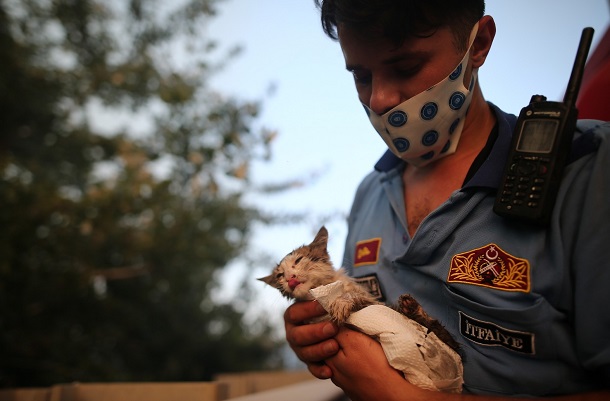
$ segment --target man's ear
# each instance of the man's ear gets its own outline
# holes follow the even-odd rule
[[[495,22],[491,16],[485,15],[479,22],[479,28],[472,46],[472,52],[471,59],[473,68],[477,68],[483,65],[491,48],[496,32],[496,27]]]

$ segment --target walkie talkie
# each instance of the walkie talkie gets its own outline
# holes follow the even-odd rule
[[[565,95],[562,103],[547,101],[543,95],[533,95],[529,105],[521,110],[515,129],[501,185],[495,200],[494,211],[501,216],[542,225],[548,224],[552,212],[575,130],[578,112],[575,106],[594,30],[589,27],[583,30],[575,61]]]

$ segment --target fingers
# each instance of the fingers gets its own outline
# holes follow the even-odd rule
[[[326,312],[322,306],[316,301],[307,301],[303,302],[297,302],[287,308],[284,315],[285,322],[288,324],[289,323],[296,325],[300,325],[312,320],[317,317],[320,317],[326,314]]]
[[[312,320],[326,314],[323,308],[316,302],[300,302],[292,305],[287,309],[284,316],[287,341],[294,349],[319,344],[334,337],[338,331],[338,327],[329,321],[323,321],[315,323],[308,323]],[[319,355],[314,355],[306,352],[307,359],[312,361],[321,359],[330,352],[336,352],[336,348],[330,344],[326,344],[327,351]]]
[[[331,378],[332,376],[332,371],[330,367],[323,363],[311,363],[306,365],[311,374],[315,377],[319,379],[325,380]]]
[[[299,358],[306,363],[319,362],[336,354],[339,349],[339,344],[333,337],[334,334],[328,335],[323,332],[336,333],[336,330],[332,324],[328,323],[323,323],[323,329],[318,328],[319,324],[315,324],[303,326],[299,326],[294,329],[291,334],[287,334],[287,340]],[[304,340],[294,340],[295,338]]]
[[[326,379],[331,377],[332,373],[329,367],[324,364],[325,359],[334,355],[338,352],[339,346],[337,342],[333,337],[337,334],[338,330],[337,326],[328,321],[307,324],[307,322],[317,317],[323,316],[327,312],[316,302],[300,302],[294,304],[287,309],[284,315],[287,341],[299,359],[307,364],[309,371],[316,377],[322,379]]]
[[[290,345],[300,347],[316,344],[332,338],[336,335],[338,330],[336,326],[330,322],[322,322],[318,323],[314,323],[303,325],[298,325],[286,324],[286,338]]]

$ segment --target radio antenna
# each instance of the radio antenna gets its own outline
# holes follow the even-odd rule
[[[571,108],[575,107],[583,75],[586,62],[593,36],[594,28],[588,27],[583,29],[579,45],[571,74],[563,101],[566,107]]]

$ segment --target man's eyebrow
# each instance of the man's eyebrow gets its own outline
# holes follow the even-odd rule
[[[425,60],[429,59],[430,55],[427,51],[418,50],[416,51],[404,51],[399,54],[394,55],[382,61],[382,64],[389,65],[402,62],[406,60],[412,60],[410,59],[421,60]],[[360,70],[365,68],[361,65],[357,64],[346,64],[346,70],[350,72]]]
[[[400,62],[407,60],[414,59],[420,60],[418,59],[425,59],[429,58],[429,53],[425,51],[419,50],[417,51],[409,51],[403,52],[387,59],[382,62],[382,63],[387,65]]]

